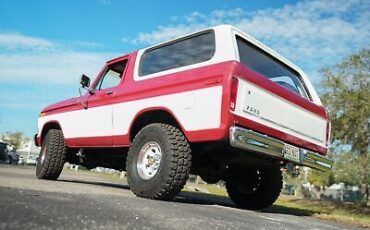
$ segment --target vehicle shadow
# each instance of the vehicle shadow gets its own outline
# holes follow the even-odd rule
[[[215,195],[196,192],[182,191],[174,200],[175,202],[195,204],[202,205],[216,205],[243,210],[245,209],[236,206],[228,197]],[[266,208],[262,210],[253,210],[257,212],[267,213],[284,214],[298,216],[311,216],[315,214],[315,212],[297,208],[293,208],[274,204],[276,205]]]
[[[177,195],[174,200],[168,202],[174,202],[187,204],[204,205],[216,205],[236,209],[243,210],[243,209],[235,205],[228,197],[202,193],[198,192],[183,191]],[[262,210],[257,210],[256,212],[268,213],[283,214],[298,216],[311,216],[316,213],[307,210],[296,208],[292,208],[279,205],[273,205],[273,206],[266,208]],[[59,179],[58,181],[69,183],[75,183],[92,185],[116,188],[128,190],[131,188],[125,184],[119,184],[108,182],[99,182],[84,180],[79,180]]]
[[[184,203],[194,204],[203,205],[216,205],[233,208],[237,208],[235,204],[227,197],[210,194],[209,194],[198,192],[183,191],[177,195],[174,200],[175,202]]]
[[[101,182],[82,180],[77,180],[63,179],[59,179],[57,180],[61,182],[72,183],[84,184],[91,185],[102,186],[107,187],[123,189],[128,190],[131,188],[127,185],[123,184],[119,184],[107,182]]]

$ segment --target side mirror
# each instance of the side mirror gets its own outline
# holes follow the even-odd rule
[[[80,79],[80,83],[82,87],[83,88],[88,88],[90,85],[90,78],[87,76],[83,74]]]

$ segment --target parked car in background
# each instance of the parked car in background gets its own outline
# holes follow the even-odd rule
[[[2,162],[7,160],[7,151],[8,153],[7,143],[1,142],[0,143],[0,161],[2,161]]]
[[[26,163],[24,157],[23,156],[19,156],[19,159],[18,164],[21,165],[25,164]]]
[[[8,164],[18,164],[19,159],[19,155],[12,149],[8,143],[4,142],[0,142],[0,162],[2,162]]]

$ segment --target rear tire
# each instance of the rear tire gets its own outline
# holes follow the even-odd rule
[[[183,133],[177,128],[170,125],[158,123],[154,123],[146,126],[137,134],[128,153],[127,164],[127,174],[129,187],[135,195],[146,198],[164,200],[169,200],[179,193],[187,181],[191,164],[191,152],[190,147]]]
[[[257,170],[252,170],[247,173],[246,177],[242,180],[231,180],[226,182],[226,188],[229,195],[230,199],[236,203],[239,207],[248,209],[257,210],[265,208],[271,206],[275,202],[279,195],[282,187],[282,174],[279,167],[275,166],[269,169]]]
[[[45,179],[54,180],[58,178],[62,171],[64,164],[66,160],[67,149],[62,132],[61,130],[55,129],[50,129],[47,133],[43,142],[39,157],[38,157],[36,169],[36,176],[40,179]]]

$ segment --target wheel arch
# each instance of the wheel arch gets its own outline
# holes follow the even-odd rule
[[[169,109],[162,107],[155,107],[153,108],[149,108],[142,110],[141,111],[137,113],[132,122],[129,131],[129,139],[131,143],[138,132],[144,127],[152,123],[163,123],[175,126],[181,130],[185,136],[187,135],[183,127],[177,118]]]
[[[62,131],[63,134],[63,131],[59,122],[54,120],[53,121],[49,121],[43,125],[42,131],[41,132],[40,141],[40,145],[41,145],[47,133],[50,129],[58,129]]]

